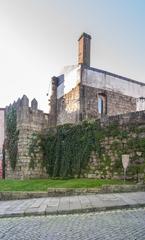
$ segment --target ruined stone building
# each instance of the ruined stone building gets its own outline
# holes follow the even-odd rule
[[[145,96],[145,83],[139,82],[119,75],[95,68],[90,67],[90,56],[91,36],[83,32],[78,41],[78,64],[75,66],[69,66],[64,68],[63,74],[57,77],[52,77],[52,95],[50,101],[50,108],[51,124],[75,123],[85,119],[98,118],[105,115],[109,116],[144,110],[145,108],[145,104],[144,100]]]
[[[85,33],[83,33],[78,41],[79,48],[78,53],[78,64],[75,66],[69,66],[64,68],[64,72],[59,76],[52,78],[51,84],[52,90],[49,105],[50,103],[50,112],[47,114],[38,109],[38,103],[34,98],[29,105],[29,99],[24,95],[20,100],[20,98],[15,102],[4,109],[0,109],[0,178],[2,174],[2,158],[5,159],[5,177],[18,179],[33,178],[48,177],[46,170],[41,167],[42,154],[36,154],[35,169],[30,166],[31,158],[29,148],[32,138],[37,134],[47,132],[50,127],[67,123],[77,123],[83,120],[90,119],[100,119],[100,124],[104,126],[104,122],[109,124],[116,120],[123,130],[124,129],[122,125],[124,123],[127,130],[130,123],[144,126],[145,118],[145,105],[145,83],[140,82],[102,70],[90,67],[90,56],[91,36]],[[16,168],[12,170],[10,154],[8,154],[8,146],[5,152],[5,157],[2,156],[3,149],[4,137],[7,141],[7,118],[11,112],[12,108],[14,108],[16,112],[16,132],[18,132],[18,139],[16,143],[17,149]],[[112,146],[112,139],[108,139],[105,143],[104,148],[106,147],[106,153]],[[91,168],[86,174],[85,177],[89,177],[89,174],[94,174],[94,177],[102,177],[98,173],[94,173]],[[111,161],[117,161],[113,153],[110,157]],[[94,165],[93,167],[94,171],[98,171]],[[92,161],[96,161],[95,155]],[[117,115],[122,114],[124,115],[117,116]]]

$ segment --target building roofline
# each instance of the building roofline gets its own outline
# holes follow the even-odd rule
[[[5,108],[0,108],[0,112],[1,111],[3,110],[4,112]]]
[[[107,71],[95,68],[87,66],[84,66],[84,68],[94,71],[106,74],[114,77],[119,78],[123,80],[137,84],[143,86],[145,86],[145,83],[134,80],[126,77],[124,77],[120,75],[115,74]]]

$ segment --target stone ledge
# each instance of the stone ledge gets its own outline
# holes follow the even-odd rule
[[[48,197],[48,193],[46,192],[24,192],[18,191],[10,192],[6,191],[8,192],[0,192],[0,200],[13,200],[26,199],[37,198]]]
[[[66,196],[78,195],[91,194],[98,194],[103,193],[101,194],[108,193],[113,193],[126,192],[130,192],[145,191],[145,185],[143,184],[137,184],[135,185],[105,185],[101,187],[95,188],[54,188],[48,189],[48,195],[49,197]]]
[[[18,191],[12,192],[0,192],[0,200],[8,200],[25,199],[50,197],[69,196],[79,195],[94,194],[103,193],[101,194],[108,193],[115,193],[128,192],[132,192],[145,191],[145,185],[143,184],[138,184],[134,185],[105,185],[101,187],[95,188],[49,188],[47,192],[22,192]]]

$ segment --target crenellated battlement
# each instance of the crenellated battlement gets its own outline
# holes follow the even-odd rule
[[[43,111],[38,109],[38,103],[36,99],[34,98],[31,102],[29,107],[29,100],[27,96],[26,95],[22,95],[24,96],[20,99],[20,98],[16,101],[12,102],[14,103],[6,107],[6,115],[9,110],[10,110],[12,106],[15,107],[17,115],[17,124],[18,128],[22,126],[23,125],[28,126],[34,128],[36,127],[36,130],[41,130],[49,127],[49,114],[44,113]]]
[[[11,169],[9,155],[8,157],[8,153],[6,150],[6,159],[5,157],[6,164],[5,175],[6,173],[6,178],[15,178],[19,179],[28,178],[36,178],[45,177],[45,168],[44,171],[41,167],[41,162],[42,156],[38,156],[37,162],[36,164],[37,166],[35,170],[31,169],[29,165],[30,165],[29,145],[30,145],[31,139],[34,133],[40,133],[46,129],[48,129],[50,125],[49,120],[49,115],[38,109],[38,103],[36,99],[34,98],[29,105],[29,100],[27,96],[23,94],[23,97],[18,99],[18,100],[13,102],[13,103],[6,107],[5,112],[6,117],[7,119],[7,115],[11,110],[13,106],[16,110],[17,122],[17,129],[19,133],[18,140],[18,147],[17,162],[16,167],[14,171]],[[7,129],[6,127],[6,131],[7,133]]]

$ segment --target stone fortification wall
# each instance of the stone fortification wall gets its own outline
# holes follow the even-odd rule
[[[93,124],[99,124],[101,130],[95,130],[100,132],[94,134],[99,134],[99,141],[97,146],[96,151],[92,152],[90,159],[85,169],[82,170],[80,177],[91,178],[123,178],[122,155],[125,154],[129,155],[130,161],[129,166],[127,170],[127,177],[131,179],[139,180],[143,180],[145,176],[145,111],[141,111],[139,112],[134,112],[120,115],[116,116],[106,116],[98,120]],[[33,170],[30,166],[30,162],[29,148],[31,140],[33,133],[39,133],[49,129],[49,116],[45,114],[41,111],[37,109],[37,101],[33,100],[29,108],[29,101],[27,97],[23,95],[23,98],[18,100],[14,105],[17,111],[17,129],[19,130],[18,151],[17,162],[15,170],[13,171],[10,166],[10,160],[6,150],[6,173],[5,171],[6,178],[18,178],[16,179],[48,177],[45,168],[42,169],[41,165],[42,155],[40,151],[38,155],[36,153],[35,166]],[[6,114],[9,110],[9,108],[6,108]]]
[[[127,169],[127,179],[133,179],[137,181],[145,181],[145,111],[139,111],[141,112],[136,112],[115,116],[107,117],[107,116],[99,120],[102,129],[110,128],[110,135],[109,133],[101,140],[100,145],[100,156],[95,152],[92,153],[90,160],[87,167],[82,173],[81,177],[92,178],[123,178],[122,154],[128,154],[130,160],[129,165]]]
[[[38,109],[38,104],[35,98],[31,101],[31,105],[29,108],[29,99],[25,95],[21,98],[23,99],[18,99],[18,101],[13,103],[13,104],[6,108],[6,117],[12,105],[14,108],[15,106],[17,117],[17,130],[19,131],[18,140],[18,146],[17,161],[16,166],[14,171],[11,169],[9,156],[7,151],[6,149],[5,164],[6,164],[5,171],[5,177],[8,178],[22,179],[27,178],[35,178],[46,177],[45,170],[46,169],[42,169],[40,165],[41,158],[40,154],[37,158],[35,165],[36,165],[35,169],[31,169],[29,165],[30,165],[29,147],[31,139],[33,134],[41,132],[47,128],[48,128],[49,124],[49,116],[42,111]]]
[[[0,178],[2,178],[2,164],[3,154],[3,150],[4,136],[4,109],[2,108],[0,108]]]

